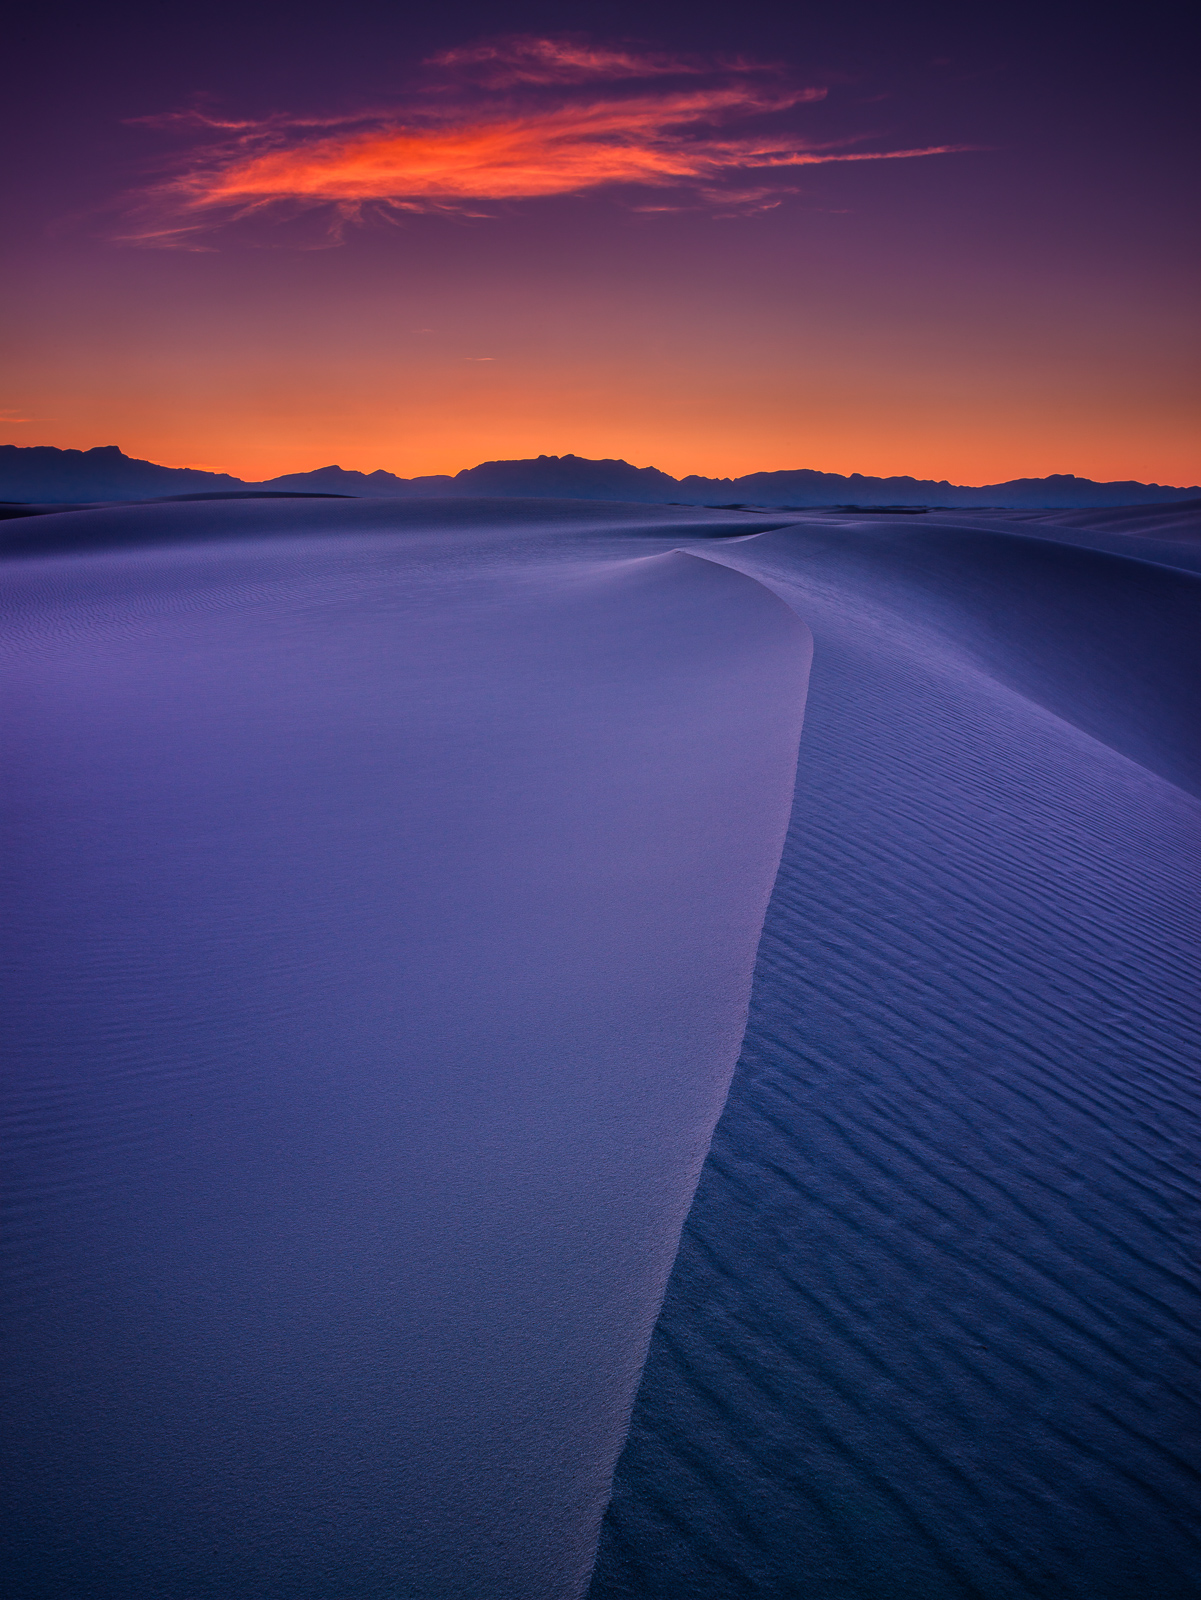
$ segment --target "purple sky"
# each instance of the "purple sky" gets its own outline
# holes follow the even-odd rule
[[[222,5],[192,11],[72,8],[29,14],[10,43],[7,218],[0,442],[84,447],[114,442],[133,455],[260,476],[328,464],[412,473],[454,470],[485,458],[570,452],[714,474],[801,466],[984,481],[1056,471],[1184,484],[1198,480],[1195,123],[1186,42],[1161,11],[1139,13],[1137,34],[1068,8],[926,9],[618,5],[593,7],[575,32],[551,5],[321,8]]]

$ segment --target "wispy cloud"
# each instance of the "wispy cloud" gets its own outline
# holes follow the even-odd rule
[[[700,205],[723,212],[767,210],[789,191],[772,183],[773,172],[831,162],[915,158],[962,148],[944,145],[916,150],[867,150],[806,139],[785,114],[826,97],[824,87],[790,85],[779,68],[743,61],[709,62],[593,45],[579,40],[522,37],[444,53],[428,63],[430,75],[406,104],[334,118],[270,117],[255,121],[222,118],[200,111],[173,113],[153,124],[210,136],[186,166],[142,195],[127,239],[193,248],[217,225],[254,215],[325,208],[334,232],[369,213],[394,219],[405,213],[438,211],[480,216],[479,206],[622,188],[644,193],[640,211]],[[654,204],[644,191],[685,190],[675,203]]]
[[[453,75],[494,88],[525,84],[568,84],[675,76],[711,76],[715,71],[760,72],[776,70],[769,66],[737,59],[722,62],[659,52],[600,46],[584,39],[567,37],[549,38],[517,36],[439,53],[426,64],[433,69],[448,69]]]

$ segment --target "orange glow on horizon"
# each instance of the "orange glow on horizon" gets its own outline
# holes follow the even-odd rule
[[[883,477],[903,475],[960,485],[980,485],[1067,471],[1099,481],[1127,480],[1192,487],[1201,477],[1193,430],[1162,416],[1149,415],[1139,433],[1103,403],[1078,408],[1070,428],[1053,398],[1037,408],[1003,395],[995,407],[965,415],[962,407],[928,394],[913,398],[908,409],[885,398],[869,409],[845,395],[836,405],[780,407],[780,394],[743,395],[736,426],[696,398],[662,394],[632,408],[623,390],[554,397],[542,388],[508,384],[488,394],[426,396],[426,403],[399,408],[377,392],[354,403],[343,393],[340,407],[305,404],[291,389],[256,394],[254,408],[241,411],[179,400],[167,410],[141,402],[99,406],[80,395],[79,416],[51,429],[0,425],[0,442],[83,448],[117,443],[128,457],[231,474],[250,482],[331,465],[369,473],[379,468],[405,478],[458,472],[486,461],[572,454],[592,460],[617,459],[682,477],[734,478],[748,473],[802,469]]]

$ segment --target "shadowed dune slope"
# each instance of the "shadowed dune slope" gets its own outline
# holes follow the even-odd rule
[[[1179,499],[1169,503],[1157,505],[1134,504],[1104,508],[982,510],[942,508],[928,513],[931,522],[956,527],[973,527],[999,524],[1036,533],[1044,531],[1046,537],[1061,537],[1066,533],[1087,534],[1095,538],[1118,537],[1133,552],[1133,546],[1155,540],[1201,543],[1201,499]]]
[[[945,641],[967,655],[987,673],[1195,795],[1201,795],[1201,716],[1197,715],[1201,668],[1201,576],[1104,551],[1003,531],[922,525],[898,517],[831,526],[807,523],[755,540],[755,562],[842,594],[841,604],[880,608],[910,627]]]
[[[1196,691],[1182,632],[1193,590],[1127,564],[998,537],[863,530],[843,543],[819,530],[770,535],[721,552],[778,589],[812,625],[815,651],[792,826],[761,942],[744,1051],[684,1231],[607,1514],[590,1600],[1189,1600],[1201,1591],[1198,1229],[1200,804],[1164,777],[1182,706]],[[1149,722],[1144,749],[1160,770],[1131,759],[1141,715]]]
[[[1191,499],[1159,506],[1136,505],[1096,510],[1046,511],[1015,515],[1015,521],[1047,529],[1050,537],[1062,536],[1065,531],[1084,532],[1106,536],[1116,535],[1136,544],[1143,541],[1170,541],[1177,543],[1201,544],[1201,500]]]
[[[1201,501],[1193,500],[1157,507],[1133,506],[1099,510],[1003,512],[938,512],[928,514],[928,525],[1003,531],[1101,551],[1193,572],[1201,572]]]

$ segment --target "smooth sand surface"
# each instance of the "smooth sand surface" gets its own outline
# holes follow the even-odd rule
[[[585,1588],[612,1472],[682,1224],[741,1043],[755,951],[789,816],[810,649],[805,625],[754,579],[671,548],[669,519],[480,510],[448,527],[409,509],[331,503],[140,509],[154,542],[100,511],[63,518],[142,547],[21,559],[5,568],[8,1016],[7,1447],[15,1481],[5,1593],[24,1597],[547,1596]]]

